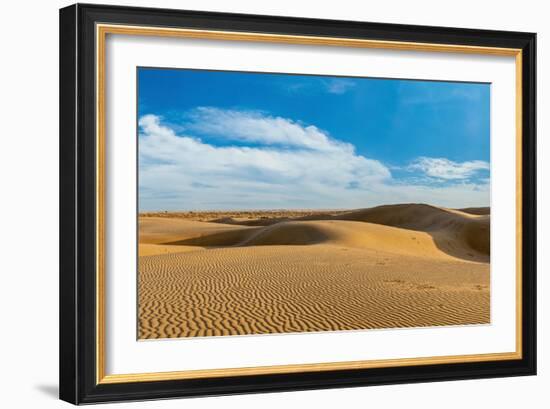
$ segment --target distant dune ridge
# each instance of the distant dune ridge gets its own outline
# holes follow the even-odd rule
[[[490,208],[488,207],[469,207],[471,208],[467,208],[457,209],[460,211],[471,214],[476,215],[489,215],[490,213]]]
[[[347,211],[282,211],[150,213],[139,217],[139,338],[152,338],[252,334],[489,323],[489,314],[490,208],[446,209],[423,204],[402,204]]]

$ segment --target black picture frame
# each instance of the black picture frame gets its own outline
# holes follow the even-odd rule
[[[530,33],[356,22],[192,11],[77,4],[60,10],[60,337],[60,399],[76,404],[117,401],[300,390],[527,375],[536,375],[536,153],[535,149],[536,125],[536,34]],[[96,328],[96,168],[96,74],[95,70],[96,46],[95,23],[103,23],[294,35],[493,47],[522,49],[522,255],[522,359],[494,361],[278,374],[103,384],[97,383]]]

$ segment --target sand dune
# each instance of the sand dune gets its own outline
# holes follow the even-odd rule
[[[485,323],[489,322],[489,215],[416,204],[387,206],[343,212],[319,212],[305,215],[295,212],[289,217],[279,213],[243,220],[237,217],[213,218],[210,222],[168,217],[140,217],[139,300],[139,338],[150,338],[248,334]]]
[[[377,250],[420,257],[447,258],[452,257],[438,248],[431,235],[426,233],[363,222],[345,221],[294,221],[290,222],[283,222],[263,228],[236,230],[170,243],[172,245],[178,243],[188,246],[193,245],[208,247],[229,246],[257,246],[292,245],[299,246],[319,244],[328,244],[347,247]],[[483,261],[483,255],[479,254],[476,261]]]
[[[469,207],[471,208],[467,208],[457,209],[463,212],[472,214],[477,215],[489,215],[490,213],[490,208],[488,207]]]
[[[489,261],[490,249],[490,215],[475,215],[458,210],[446,209],[420,204],[406,204],[404,205],[390,205],[355,211],[335,217],[340,220],[353,220],[380,224],[410,230],[422,231],[430,234],[440,250],[456,257],[481,261]]]
[[[199,222],[195,221],[152,217],[140,217],[139,222],[139,239],[140,243],[144,243],[157,244],[186,239],[193,238],[235,230],[242,230],[243,226],[227,225],[216,223]]]
[[[447,253],[440,250],[430,234],[387,226],[361,222],[347,221],[322,221],[296,222],[277,224],[251,236],[244,244],[249,245],[285,245],[289,236],[293,238],[293,244],[306,244],[323,243],[348,247],[367,249],[392,253],[398,255],[407,255],[419,257],[444,258],[452,258]],[[472,260],[479,261],[484,261],[483,255],[477,253],[477,257],[472,256]],[[461,243],[461,247],[467,247]]]
[[[154,217],[139,217],[139,255],[144,256],[169,253],[185,252],[195,250],[202,237],[209,237],[212,242],[212,235],[223,234],[229,234],[233,231],[238,231],[240,235],[247,228],[242,226],[226,225],[215,223],[208,223],[189,220]],[[190,245],[184,245],[186,240],[190,241]],[[225,245],[221,241],[218,245]]]
[[[400,254],[409,250],[411,255],[428,255],[441,258],[444,254],[463,259],[483,262],[489,260],[490,248],[490,216],[473,215],[459,210],[444,209],[422,204],[409,205],[393,205],[357,210],[335,215],[329,214],[301,217],[294,219],[276,217],[269,219],[245,220],[243,225],[233,218],[223,219],[229,224],[222,224],[220,219],[216,219],[211,222],[200,222],[180,219],[172,220],[165,218],[142,218],[140,222],[140,243],[210,247],[231,246],[286,245],[306,245],[324,243],[339,244],[365,248],[379,248],[388,251],[395,251]]]
[[[143,243],[139,243],[139,256],[141,257],[146,256],[168,254],[175,253],[179,253],[192,251],[196,251],[197,247],[193,246],[173,245],[153,244]]]

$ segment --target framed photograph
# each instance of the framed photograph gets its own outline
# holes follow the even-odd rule
[[[60,10],[60,351],[60,399],[77,404],[114,401],[297,390],[536,374],[536,324],[535,33],[526,33],[93,5],[74,5]]]

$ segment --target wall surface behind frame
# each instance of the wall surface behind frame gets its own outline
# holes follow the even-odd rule
[[[69,4],[68,1],[39,1],[11,2],[4,5],[1,29],[2,57],[0,81],[1,128],[0,151],[1,198],[0,202],[1,250],[0,312],[2,335],[0,346],[2,361],[0,401],[4,407],[67,407],[66,403],[57,401],[58,354],[58,9]],[[549,185],[543,186],[544,175],[550,174],[550,142],[544,137],[549,131],[550,103],[547,95],[540,92],[549,83],[544,72],[549,72],[550,46],[547,42],[550,36],[545,3],[529,0],[519,2],[466,0],[459,2],[422,1],[360,2],[349,0],[333,2],[279,0],[267,2],[244,0],[223,0],[89,1],[95,3],[176,8],[383,22],[527,31],[538,32],[538,100],[539,210],[550,206]],[[550,229],[550,216],[539,211],[539,306],[539,373],[537,377],[511,378],[319,391],[196,399],[184,402],[190,408],[237,407],[241,408],[314,406],[326,408],[349,404],[361,406],[423,408],[543,407],[550,398],[547,385],[550,381],[550,358],[546,347],[550,320],[545,317],[550,305],[550,297],[542,295],[549,282],[544,273],[550,269],[550,259],[544,251],[550,244],[546,228]],[[150,403],[118,404],[111,407],[178,408],[184,403],[177,400]]]

